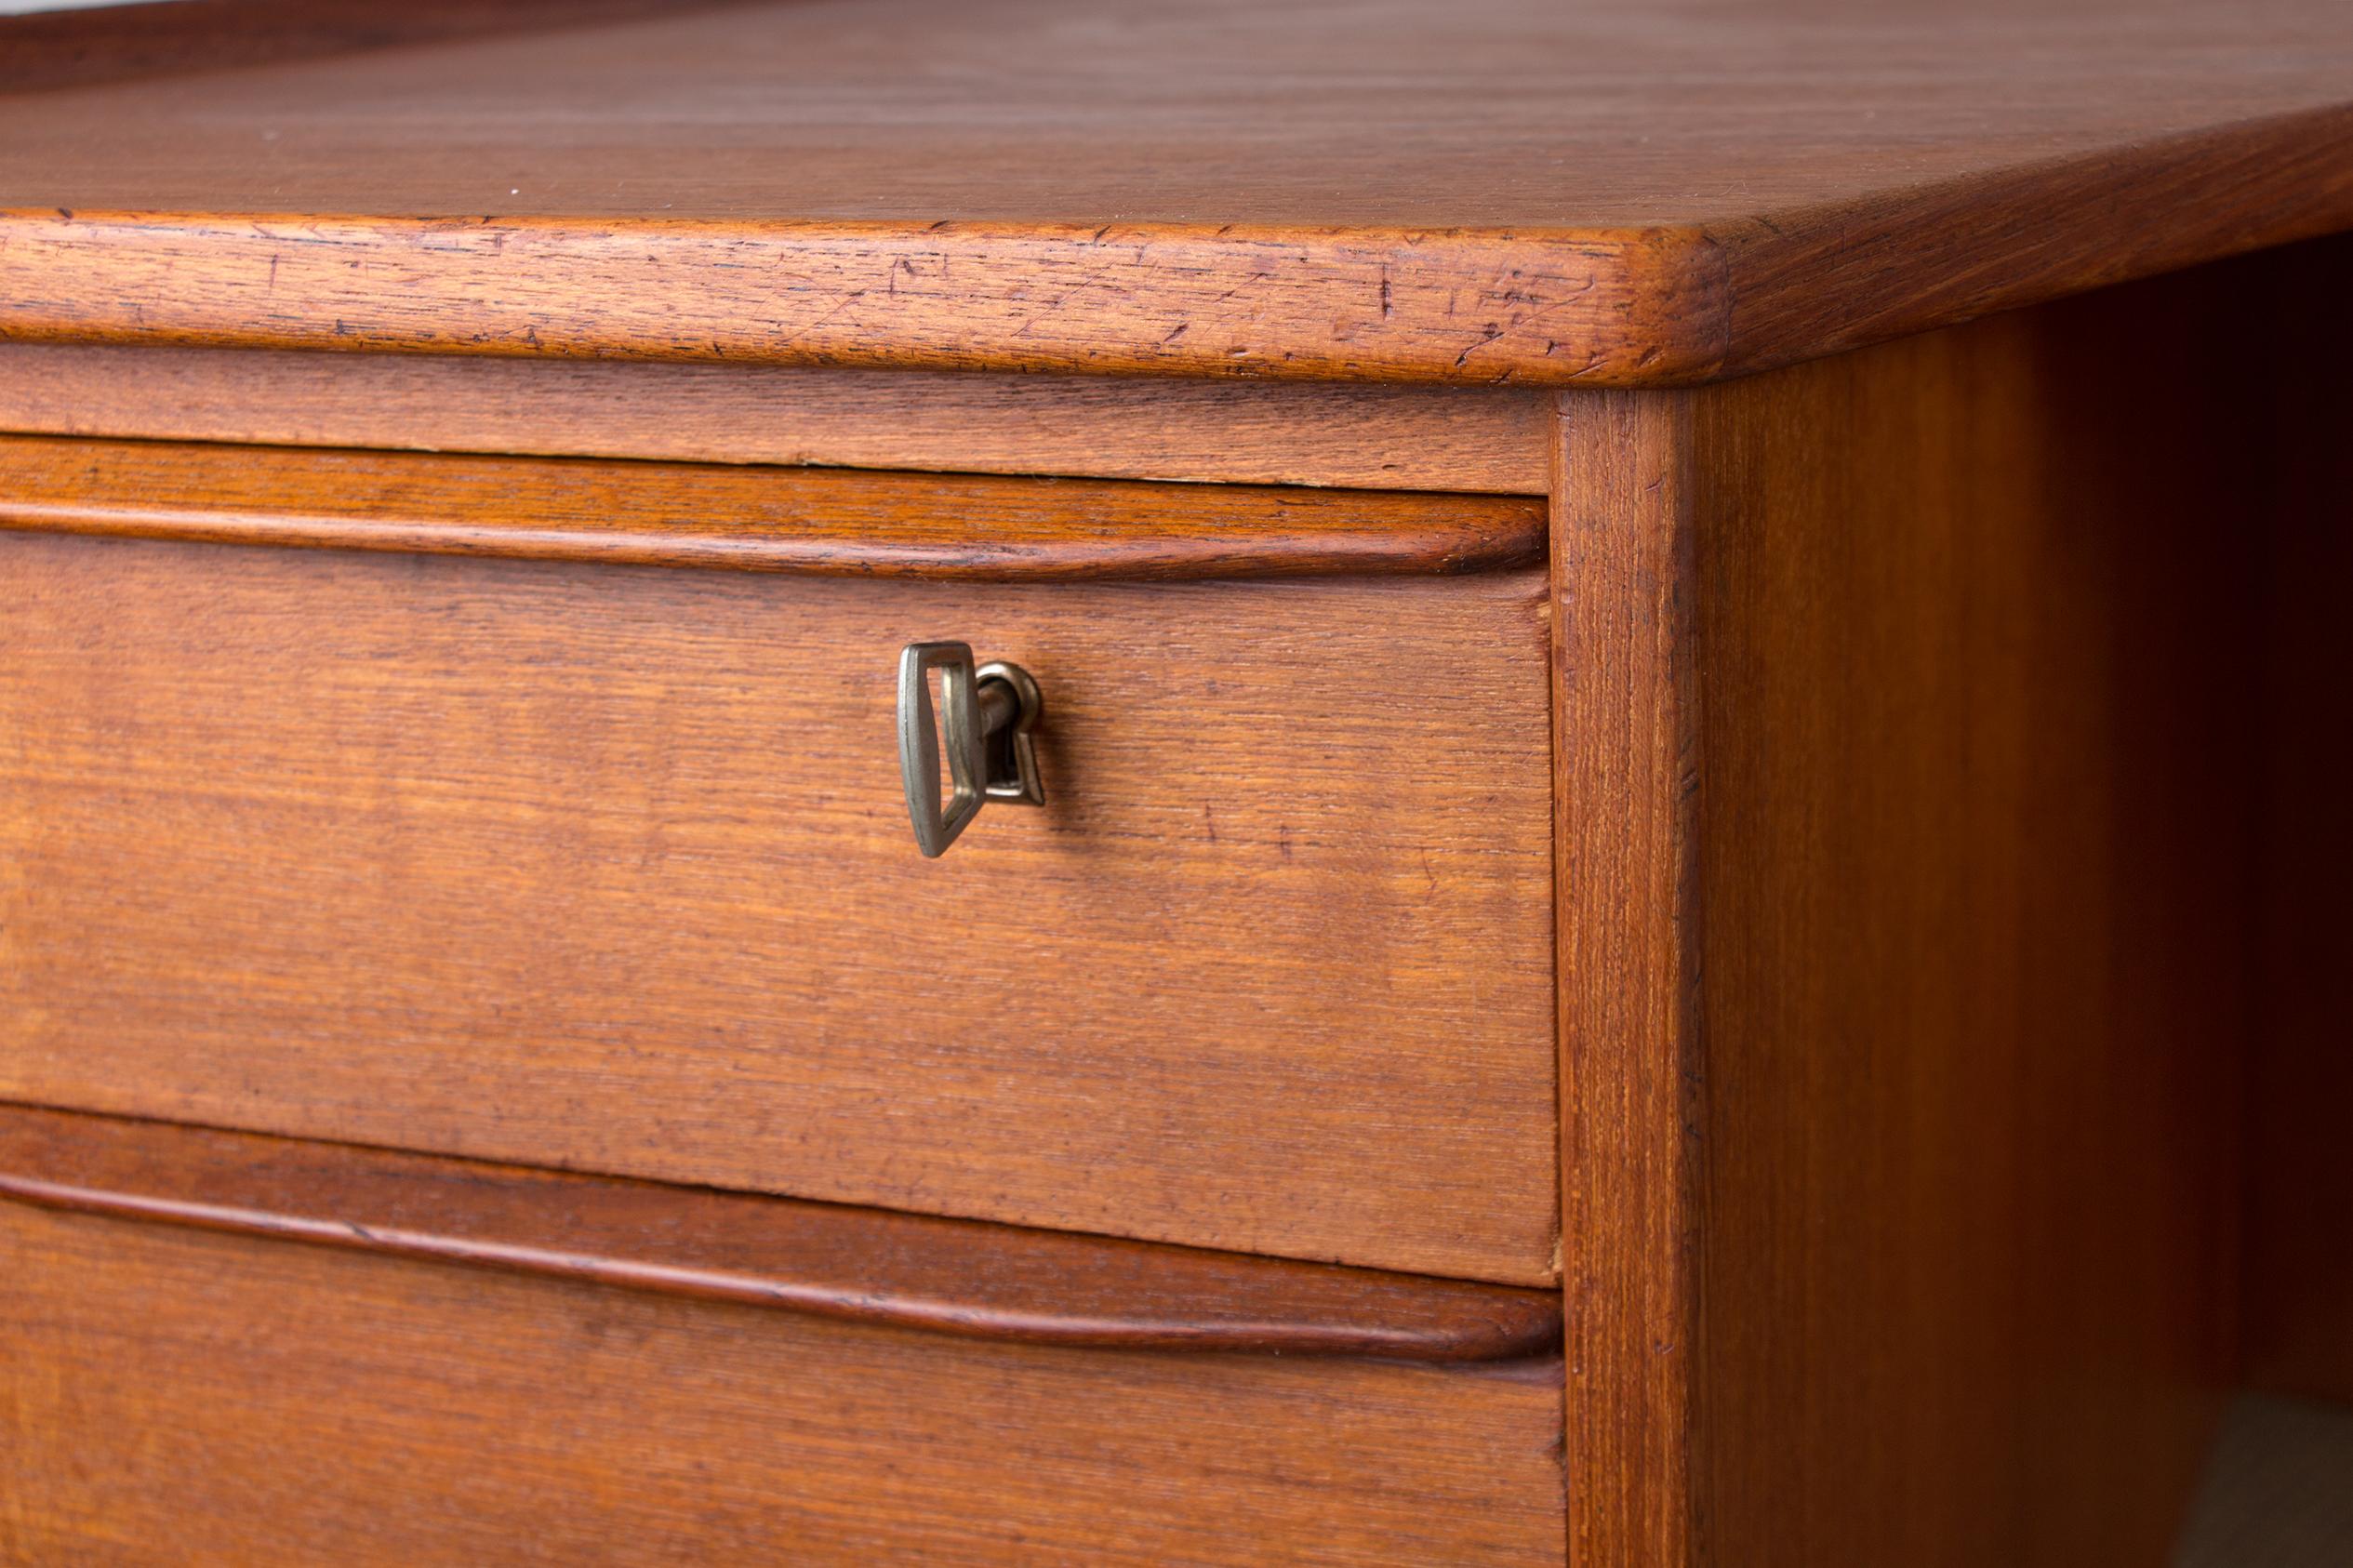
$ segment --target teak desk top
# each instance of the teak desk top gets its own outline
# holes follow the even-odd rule
[[[1544,1568],[2101,1568],[2163,1561],[2234,1388],[2353,1398],[2353,1160],[2345,1159],[2353,698],[2343,630],[2353,490],[2353,2],[1713,0],[191,0],[0,21],[0,1561],[508,1561],[1500,1562]],[[962,649],[1035,677],[1044,806],[1002,803],[932,860],[923,659]]]
[[[1743,373],[2353,223],[2353,13],[2327,2],[1940,5],[1365,1],[1269,7],[1243,0],[1064,6],[1046,0],[872,0],[705,7],[533,32],[459,7],[312,9],[236,0],[248,27],[207,30],[195,73],[155,73],[172,18],[20,24],[1,40],[0,143],[0,335],[510,353],[1555,385],[1688,382]]]

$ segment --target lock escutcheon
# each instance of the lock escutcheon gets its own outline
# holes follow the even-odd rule
[[[960,641],[909,644],[900,655],[897,699],[897,737],[904,794],[919,849],[928,858],[942,855],[990,800],[1041,806],[1044,804],[1031,731],[1043,711],[1043,698],[1035,680],[1019,666],[1001,660],[977,665],[970,645]],[[935,668],[942,672],[941,711],[935,715],[929,674]],[[950,772],[948,799],[941,801],[939,773],[943,741]]]

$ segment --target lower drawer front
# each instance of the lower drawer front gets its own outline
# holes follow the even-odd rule
[[[1445,1368],[1339,1359],[1103,1351],[994,1344],[612,1289],[0,1204],[0,1561],[27,1562],[448,1564],[807,1562],[1559,1563],[1564,1548],[1560,1361]]]
[[[1557,1193],[1543,581],[1532,574],[1145,584],[951,584],[31,536],[0,538],[0,1098],[1513,1282],[1552,1279]],[[1044,810],[993,804],[941,860],[917,854],[901,795],[892,723],[899,646],[942,636],[1027,666],[1044,685]]]

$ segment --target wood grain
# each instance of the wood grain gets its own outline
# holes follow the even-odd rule
[[[1120,585],[895,582],[17,535],[0,545],[0,1097],[1527,1285],[1554,1282],[1558,1187],[1542,574]],[[994,805],[940,862],[915,853],[891,741],[898,647],[947,635],[1027,666],[1044,686],[1044,811]]]
[[[2251,1020],[2252,786],[2255,505],[2242,488],[2256,420],[2228,372],[2240,286],[2226,273],[2126,290],[1691,394],[1687,412],[1642,393],[1566,399],[1558,572],[1565,637],[1563,821],[1628,820],[1617,844],[1569,842],[1562,895],[1573,1561],[1966,1565],[2163,1562],[2233,1370],[2240,1076]]]
[[[1243,376],[1475,384],[1703,376],[1720,367],[1722,283],[1706,241],[1615,230],[1553,236],[1532,247],[1516,233],[1255,230],[1226,224],[898,222],[798,219],[749,222],[634,218],[345,218],[287,210],[135,212],[0,205],[0,335],[27,339],[877,367]]]
[[[1695,992],[1693,783],[1700,762],[1689,685],[1691,508],[1695,504],[1687,397],[1678,392],[1595,392],[1562,404],[1551,584],[1559,626],[1553,654],[1564,1284],[1572,1308],[1567,1346],[1569,1465],[1576,1480],[1569,1557],[1576,1564],[1692,1561],[1698,1525],[1690,1509],[1694,1328],[1698,1305],[1695,1103],[1700,1085]]]
[[[914,1216],[0,1105],[0,1196],[35,1205],[543,1275],[997,1340],[1147,1349],[1374,1356],[1426,1362],[1489,1361],[1551,1353],[1560,1348],[1559,1295]]]
[[[480,457],[432,457],[0,436],[0,530],[932,580],[1148,579],[1378,573],[1458,573],[1533,565],[1543,558],[1546,509],[1535,499],[908,474]]]
[[[1742,7],[1683,0],[1628,10],[1594,0],[1115,3],[1075,21],[1057,0],[867,0],[856,5],[771,4],[0,100],[0,332],[6,336],[537,355],[1571,386],[1687,381],[1748,371],[2352,224],[2353,25],[2331,0],[2264,0],[2223,9],[2187,0]]]
[[[10,1455],[0,1558],[14,1562],[481,1565],[591,1561],[622,1568],[715,1561],[1203,1564],[1558,1563],[1562,1504],[1558,1361],[1445,1368],[1367,1360],[1167,1354],[985,1343],[645,1293],[0,1205],[0,1451]]]
[[[0,429],[27,433],[663,459],[1537,495],[1548,494],[1550,403],[1541,392],[1371,385],[747,366],[439,355],[338,354],[0,341]]]

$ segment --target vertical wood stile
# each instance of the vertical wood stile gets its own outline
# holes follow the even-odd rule
[[[1553,668],[1559,966],[1571,1561],[1575,1568],[1691,1562],[1696,1544],[1691,1497],[1695,1241],[1696,972],[1689,949],[1694,923],[1695,726],[1689,698],[1691,636],[1688,577],[1693,495],[1689,397],[1682,392],[1601,392],[1564,394],[1556,426],[1551,570],[1556,625]]]

